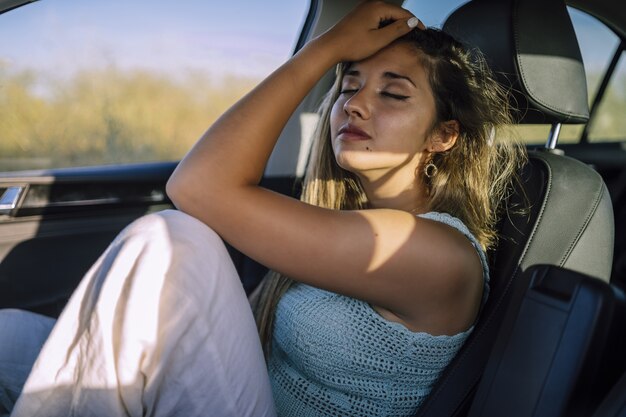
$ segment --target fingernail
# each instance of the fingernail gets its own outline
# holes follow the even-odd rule
[[[407,20],[407,25],[412,29],[418,26],[420,22],[418,18],[416,17],[411,17],[411,18]]]

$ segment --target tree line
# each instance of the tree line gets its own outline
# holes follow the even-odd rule
[[[139,70],[125,71],[113,67],[104,69],[80,71],[67,78],[48,76],[31,71],[10,72],[0,70],[0,171],[20,169],[77,166],[180,159],[210,124],[232,104],[257,84],[259,80],[232,76],[215,78],[203,73],[189,73],[180,78]],[[611,83],[592,129],[591,139],[625,140],[626,136],[626,76]],[[518,131],[521,137],[533,142],[542,142],[547,135],[548,127],[525,127]],[[562,134],[565,141],[575,141],[582,126],[566,127]]]
[[[190,73],[180,79],[145,71],[123,71],[113,68],[99,70],[83,70],[66,79],[52,79],[27,70],[13,74],[0,73],[0,171],[10,169],[12,165],[34,164],[35,168],[72,166],[180,159],[204,131],[225,109],[257,84],[258,80],[239,77],[226,77],[216,80],[205,74]]]

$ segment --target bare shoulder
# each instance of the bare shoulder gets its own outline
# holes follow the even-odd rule
[[[483,267],[479,252],[468,236],[452,224],[463,224],[457,219],[436,219],[414,216],[415,227],[403,246],[396,252],[398,269],[391,279],[401,286],[398,290],[396,300],[386,305],[377,305],[373,307],[385,318],[403,323],[407,328],[416,331],[425,331],[432,334],[455,334],[465,330],[471,326],[479,309],[484,285]]]

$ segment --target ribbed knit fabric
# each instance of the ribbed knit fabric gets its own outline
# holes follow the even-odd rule
[[[430,391],[434,383],[459,350],[473,329],[451,336],[435,336],[421,332],[412,332],[402,325],[383,318],[365,302],[302,284],[294,284],[282,298],[277,308],[271,353],[268,366],[276,408],[280,417],[337,416],[412,416]],[[488,269],[485,255],[477,241],[460,220],[444,213],[431,212],[419,216],[445,223],[461,231],[475,246],[483,265],[485,282],[483,303],[488,293]]]

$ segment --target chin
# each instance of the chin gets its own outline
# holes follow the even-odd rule
[[[362,172],[375,168],[374,162],[376,158],[368,152],[360,151],[345,151],[345,150],[335,155],[336,163],[343,169],[357,175]]]

